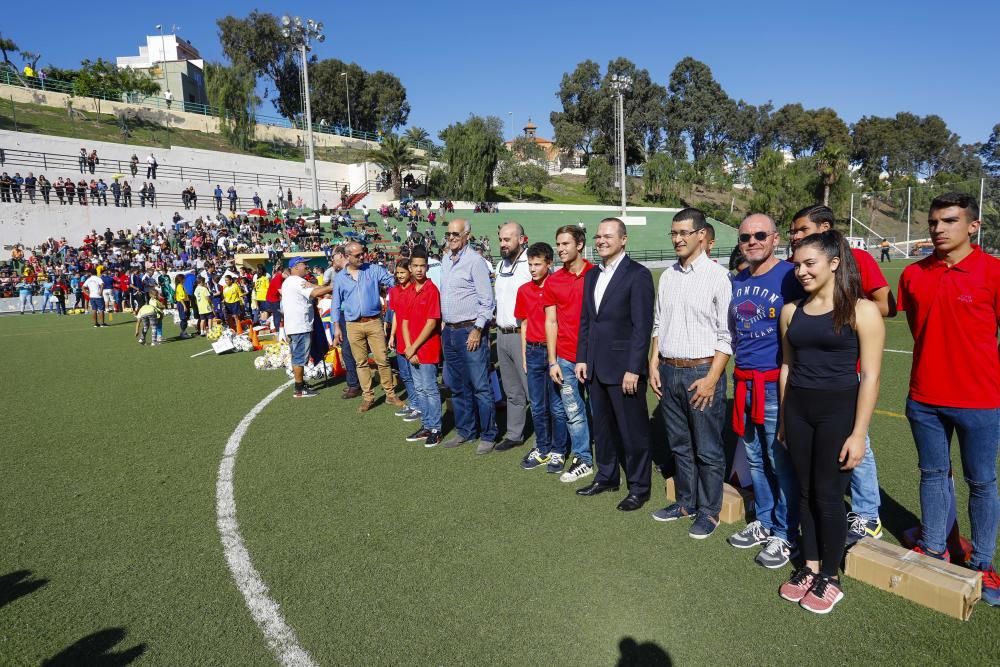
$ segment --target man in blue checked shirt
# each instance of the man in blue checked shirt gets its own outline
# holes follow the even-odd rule
[[[363,262],[364,251],[360,243],[352,242],[346,246],[347,264],[344,270],[339,272],[334,279],[330,313],[336,313],[342,309],[346,320],[346,335],[355,361],[363,399],[357,412],[364,413],[374,407],[374,382],[368,362],[369,350],[374,358],[387,403],[399,407],[406,404],[395,395],[381,314],[380,287],[391,288],[395,283],[394,278],[380,265]],[[338,320],[334,320],[334,345],[340,345],[345,335]]]
[[[445,382],[452,391],[456,433],[443,443],[443,447],[453,448],[479,437],[476,454],[487,454],[495,449],[497,434],[494,401],[489,380],[490,358],[487,326],[494,316],[494,296],[490,278],[490,265],[469,244],[471,228],[467,220],[456,219],[450,222],[445,237],[447,250],[441,261],[441,308],[443,324],[442,337]]]

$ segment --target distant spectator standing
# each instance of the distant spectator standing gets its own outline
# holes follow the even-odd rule
[[[79,169],[81,174],[85,174],[87,170],[88,156],[86,148],[81,148],[80,153],[78,157]]]
[[[221,189],[221,185],[217,184],[213,194],[216,206],[217,212],[221,212],[222,208],[223,190]]]
[[[147,179],[156,179],[156,172],[158,165],[157,161],[154,155],[151,152],[146,161],[147,165],[147,169],[146,176]]]
[[[27,176],[24,180],[24,188],[31,204],[35,203],[36,188],[37,184],[37,179],[34,177],[32,172],[28,172]]]

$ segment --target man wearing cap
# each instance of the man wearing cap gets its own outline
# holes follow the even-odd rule
[[[347,263],[345,269],[337,274],[333,282],[331,314],[342,310],[347,323],[346,334],[356,363],[359,382],[363,393],[363,401],[357,412],[364,413],[374,407],[374,379],[368,364],[369,351],[374,358],[387,403],[399,407],[406,404],[395,395],[391,369],[388,359],[385,334],[381,317],[380,287],[391,288],[395,283],[394,278],[381,265],[364,262],[364,248],[356,241],[346,245]],[[334,321],[334,344],[339,346],[346,336],[338,319]]]
[[[518,289],[532,279],[527,267],[526,246],[526,237],[522,226],[516,222],[506,222],[498,231],[500,246],[501,260],[496,267],[495,292],[496,296],[497,354],[501,378],[506,398],[507,431],[503,441],[496,446],[497,451],[503,451],[524,443],[527,411],[527,379],[519,324],[514,312]]]
[[[332,292],[332,285],[326,285],[318,287],[304,280],[309,271],[306,258],[293,256],[287,263],[289,274],[281,286],[281,304],[284,315],[285,331],[289,341],[295,386],[294,398],[313,397],[317,394],[305,385],[303,376],[304,368],[309,356],[314,314],[313,300]]]

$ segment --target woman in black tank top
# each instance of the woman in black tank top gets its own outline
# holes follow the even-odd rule
[[[865,451],[865,437],[877,398],[885,329],[877,306],[863,297],[859,272],[846,240],[836,231],[827,231],[804,238],[794,251],[795,273],[808,296],[800,302],[785,305],[780,318],[783,354],[780,380],[781,424],[779,433],[793,461],[800,490],[801,549],[806,562],[780,589],[780,595],[815,613],[827,614],[843,596],[837,571],[844,555],[847,528],[844,495],[854,467],[861,461]]]

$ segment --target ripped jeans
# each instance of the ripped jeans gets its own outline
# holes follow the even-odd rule
[[[579,384],[575,374],[575,363],[560,357],[557,359],[563,378],[560,392],[566,417],[566,426],[570,438],[571,454],[586,464],[593,465],[593,457],[590,445],[590,432],[587,416],[587,403],[583,398]]]

